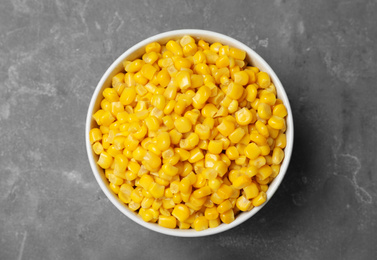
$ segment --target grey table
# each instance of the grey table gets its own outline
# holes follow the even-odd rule
[[[0,6],[0,259],[209,259],[372,259],[372,255],[377,253],[377,184],[376,163],[377,97],[376,0],[347,1],[207,1],[125,1],[1,0]],[[295,121],[295,142],[293,155],[287,175],[273,199],[256,215],[235,229],[213,236],[201,238],[174,238],[150,231],[134,223],[119,212],[107,199],[94,179],[87,158],[84,139],[84,128],[87,109],[92,93],[101,76],[116,57],[140,40],[164,31],[183,28],[207,29],[226,34],[250,46],[269,62],[280,78],[290,99]]]

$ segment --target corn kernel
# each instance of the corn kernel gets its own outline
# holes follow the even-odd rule
[[[225,223],[226,224],[228,224],[234,221],[235,217],[234,215],[234,211],[231,209],[227,211],[221,214],[220,213],[220,217],[221,221]]]
[[[271,83],[271,81],[269,75],[265,72],[261,72],[257,73],[257,81],[258,85],[262,88],[267,88]]]
[[[285,120],[283,118],[273,115],[273,116],[269,118],[268,123],[272,128],[280,130],[284,128],[285,126]]]
[[[229,56],[233,57],[234,59],[243,60],[246,58],[246,52],[242,50],[235,48],[230,48],[229,51]]]
[[[181,133],[186,133],[190,131],[192,127],[192,123],[191,122],[188,118],[184,117],[179,117],[174,123],[176,129]]]
[[[237,208],[242,211],[248,211],[252,209],[253,207],[252,202],[249,200],[244,196],[241,196],[237,198],[236,203]]]
[[[182,48],[176,41],[170,40],[166,45],[167,50],[171,51],[174,55],[181,56],[183,56],[183,50]]]
[[[176,227],[177,223],[177,219],[173,216],[168,216],[160,215],[158,219],[158,224],[163,227],[173,229]]]
[[[261,205],[266,201],[267,197],[266,193],[264,191],[260,191],[258,195],[257,197],[256,195],[256,197],[252,199],[252,205],[256,207]]]
[[[227,120],[223,120],[222,123],[217,126],[218,131],[224,136],[226,137],[230,135],[235,129],[235,126],[233,122]]]

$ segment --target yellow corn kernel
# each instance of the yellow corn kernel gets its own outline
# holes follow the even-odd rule
[[[241,196],[237,198],[236,202],[236,206],[239,210],[244,211],[248,211],[252,209],[253,207],[252,202],[249,200],[244,196]]]
[[[138,140],[142,140],[145,136],[146,135],[148,130],[146,125],[143,124],[137,131],[133,133],[133,138]]]
[[[260,101],[261,102],[265,103],[271,106],[273,106],[274,105],[276,101],[276,97],[275,94],[269,91],[265,90],[264,90],[260,93],[259,97]]]
[[[157,61],[159,57],[157,53],[153,51],[146,53],[142,56],[143,61],[146,63],[152,64],[156,61]]]
[[[149,191],[154,198],[156,199],[161,198],[163,197],[165,192],[165,188],[164,186],[159,184],[155,182],[154,182],[150,184]]]
[[[102,140],[102,133],[99,128],[94,128],[90,130],[89,135],[89,139],[91,144],[93,144],[95,142]]]
[[[203,159],[204,157],[203,151],[199,148],[198,147],[194,148],[194,149],[190,151],[190,158],[187,160],[191,163],[194,163],[199,161]]]
[[[183,71],[183,69],[190,69],[192,65],[192,63],[190,59],[184,58],[180,56],[173,56],[173,62],[176,69],[179,70]]]
[[[229,136],[230,137],[228,137],[231,142],[235,143],[239,143],[246,133],[244,129],[242,128],[238,128],[234,130]]]
[[[243,188],[244,193],[247,199],[252,199],[258,196],[259,192],[258,185],[254,182],[251,183],[251,184]]]
[[[142,162],[145,167],[149,170],[151,171],[155,171],[155,170],[160,168],[161,164],[161,158],[152,152],[147,151]]]
[[[234,99],[238,99],[242,96],[244,89],[242,85],[234,82],[231,82],[228,86],[227,88],[226,95],[231,98]]]
[[[220,218],[223,223],[228,224],[234,221],[235,217],[234,215],[234,211],[231,209],[227,211],[221,214],[220,213]]]
[[[165,96],[161,95],[154,95],[151,100],[151,103],[152,105],[160,110],[164,110],[166,103],[166,101]]]
[[[100,155],[99,160],[98,158],[97,164],[103,168],[104,169],[109,169],[113,162],[113,158],[110,154],[106,152],[102,152]]]
[[[222,184],[218,190],[216,192],[220,198],[224,199],[228,199],[232,194],[233,193],[233,189],[228,185],[224,184]]]
[[[218,213],[222,214],[223,213],[231,209],[232,209],[232,204],[228,199],[224,201],[219,205],[218,204],[217,209]]]
[[[194,68],[194,72],[195,72],[200,75],[204,75],[209,74],[211,73],[210,69],[207,64],[203,63],[200,63],[196,64]]]
[[[220,221],[219,216],[218,218],[211,220],[209,220],[209,228],[215,228],[219,226],[221,222]]]
[[[140,71],[143,65],[145,64],[143,60],[139,59],[137,59],[133,61],[132,62],[127,64],[125,68],[126,71],[130,73],[132,73]]]
[[[224,68],[229,66],[230,62],[229,57],[226,55],[221,55],[217,58],[216,62],[216,66],[219,68]]]
[[[257,107],[258,116],[262,119],[268,120],[272,115],[271,109],[270,105],[269,105],[265,103],[259,102],[258,106]]]
[[[175,105],[174,112],[178,115],[182,115],[182,114],[186,108],[187,106],[185,101],[181,100],[179,100]]]
[[[129,184],[125,183],[121,185],[120,188],[118,195],[122,202],[127,203],[127,204],[131,202],[131,197],[132,191],[135,189]]]
[[[249,77],[247,73],[244,71],[238,71],[240,72],[235,72],[234,75],[234,82],[244,86],[245,85],[247,85],[249,81]]]
[[[157,80],[159,84],[163,87],[167,87],[171,79],[170,74],[169,74],[167,69],[165,68],[162,69],[162,70],[158,72],[157,76]]]
[[[161,156],[162,152],[161,151],[158,147],[156,143],[150,143],[147,148],[147,150],[157,155],[157,156]]]
[[[208,182],[208,186],[210,187],[213,192],[216,192],[221,185],[222,183],[222,179],[219,177],[215,177],[217,178],[210,179],[206,182]]]
[[[124,80],[126,87],[132,87],[136,86],[136,82],[134,77],[134,73],[126,73],[124,76]]]
[[[250,143],[245,149],[245,153],[246,157],[252,160],[256,159],[260,154],[261,152],[260,148],[254,143]]]
[[[159,215],[158,220],[158,224],[163,227],[172,229],[176,228],[177,224],[177,219],[173,216],[169,216]]]
[[[213,169],[216,173],[216,177],[217,175],[217,174],[221,177],[223,177],[226,173],[228,171],[228,167],[224,162],[220,160],[221,161],[218,161],[214,162],[214,164],[212,168],[212,171]]]
[[[114,185],[118,185],[118,186],[122,184],[123,184],[123,179],[119,177],[114,174],[109,174],[108,177],[110,178],[108,178],[111,184],[112,182]]]
[[[235,48],[230,48],[229,51],[229,56],[235,58],[233,59],[244,60],[246,57],[246,52],[242,50]]]
[[[125,142],[127,138],[124,136],[115,136],[114,140],[113,141],[114,148],[117,150],[123,150],[125,147]]]
[[[161,169],[162,171],[169,176],[176,176],[174,175],[178,174],[178,168],[169,163],[165,164],[161,167]]]
[[[254,207],[260,206],[261,205],[266,201],[267,197],[266,193],[264,191],[260,191],[258,195],[257,197],[256,195],[256,197],[252,199],[252,203]]]
[[[218,212],[216,207],[207,207],[205,210],[204,215],[207,220],[214,220],[218,218],[219,216],[219,212]]]
[[[223,144],[221,140],[210,140],[208,146],[208,152],[209,152],[213,154],[220,154],[222,152],[223,148]]]
[[[174,121],[175,128],[179,131],[178,132],[182,133],[186,133],[191,131],[192,125],[191,121],[187,118],[185,117],[181,117]]]
[[[272,158],[272,163],[276,165],[279,165],[282,161],[284,157],[284,152],[280,147],[276,147],[273,149]]]
[[[280,130],[284,128],[285,126],[285,120],[283,118],[273,115],[273,116],[269,118],[268,123],[272,128]]]
[[[119,97],[115,89],[113,88],[105,88],[103,92],[103,95],[106,100],[110,102],[117,102],[119,99]]]
[[[210,118],[214,117],[214,116],[218,111],[218,110],[215,105],[214,105],[210,103],[206,104],[202,109],[201,112],[204,118],[205,116],[205,118],[212,117]]]
[[[226,137],[230,135],[235,129],[235,126],[233,122],[224,119],[217,127],[217,129],[222,135]]]
[[[154,182],[154,180],[152,176],[146,174],[142,176],[141,177],[139,180],[139,185],[145,189],[145,190],[149,190],[151,186]]]
[[[114,157],[114,174],[118,176],[124,176],[124,173],[128,165],[128,158],[123,154],[119,154]]]
[[[124,82],[124,73],[119,73],[115,75],[112,79],[112,87],[114,87],[118,85],[119,84]]]
[[[139,72],[135,73],[134,76],[134,80],[137,84],[141,84],[143,85],[147,84],[148,80],[146,77],[145,78],[141,72],[140,70]],[[153,65],[152,68],[154,68]],[[145,73],[147,72],[146,70]],[[149,63],[148,65],[150,65]]]
[[[256,82],[256,75],[254,71],[250,69],[249,70],[247,66],[244,71],[248,74],[249,79],[248,84],[252,84]]]
[[[201,105],[205,103],[207,101],[211,94],[211,90],[210,88],[206,86],[203,86],[199,88],[197,92],[193,98],[193,103],[195,108],[195,104],[197,104]]]
[[[175,145],[179,144],[180,141],[182,137],[182,133],[178,132],[178,130],[176,129],[172,129],[169,133],[171,139],[171,143]]]
[[[193,226],[196,231],[201,231],[207,229],[208,229],[209,225],[208,219],[203,216],[199,216],[197,217],[196,217],[194,221]]]
[[[233,185],[236,189],[242,189],[247,186],[251,184],[251,178],[246,175],[242,175],[240,176],[234,180]]]
[[[183,56],[183,50],[181,46],[176,41],[170,40],[166,45],[166,49],[174,54],[174,55],[179,56]]]
[[[253,102],[256,98],[257,94],[257,90],[258,86],[255,84],[251,84],[247,86],[246,89],[247,94],[246,99],[249,102]]]
[[[261,72],[257,73],[257,81],[258,85],[262,88],[266,88],[270,86],[271,82],[270,77],[266,72]]]
[[[261,155],[266,156],[268,156],[269,155],[271,150],[269,145],[267,144],[260,146],[259,147],[261,151]]]
[[[258,174],[256,175],[260,180],[264,180],[267,179],[272,173],[272,169],[269,165],[265,165],[260,168],[259,167]]]
[[[253,165],[257,167],[258,168],[259,168],[266,164],[266,158],[264,156],[260,156],[255,159],[251,159],[249,162],[249,165]]]
[[[115,183],[110,182],[109,186],[110,188],[115,194],[119,194],[120,189],[119,185],[113,184]]]
[[[161,50],[161,45],[157,42],[151,42],[153,43],[148,43],[150,44],[146,45],[145,50],[146,53],[154,52],[159,53]]]
[[[280,132],[275,141],[275,147],[278,147],[284,149],[286,146],[286,134]]]
[[[184,90],[190,88],[191,86],[191,76],[189,72],[187,71],[179,71],[176,76],[176,80],[180,89]]]
[[[98,155],[104,151],[104,149],[101,143],[99,142],[95,142],[92,147],[94,152],[94,153]]]
[[[207,125],[202,124],[199,124],[195,125],[195,132],[201,140],[205,140],[209,138],[210,136],[210,127]]]
[[[262,122],[258,120],[255,124],[255,126],[257,130],[260,134],[266,138],[270,137],[269,136],[269,131],[267,126]]]
[[[160,151],[164,151],[168,149],[170,146],[171,142],[169,133],[165,132],[161,132],[157,137],[157,146]]]
[[[197,44],[194,42],[190,42],[186,44],[183,47],[183,53],[185,57],[190,56],[194,56],[197,51],[198,47],[197,49]]]
[[[147,127],[149,130],[150,131],[157,131],[159,129],[160,125],[160,121],[154,116],[150,116],[145,119],[145,123]]]
[[[196,190],[192,193],[192,197],[193,196],[196,198],[202,198],[207,196],[211,194],[212,192],[211,188],[207,186],[203,186],[205,187],[202,187]]]
[[[236,122],[240,125],[247,125],[251,123],[254,119],[252,112],[248,109],[244,107],[245,108],[243,108],[239,110],[235,113]]]
[[[215,64],[217,59],[219,58],[217,57],[219,57],[217,53],[211,50],[203,50],[204,55],[206,56],[206,60],[207,64]]]
[[[227,111],[232,114],[238,110],[238,101],[236,100],[232,100],[228,107]],[[225,114],[221,114],[220,116],[226,116]],[[222,108],[224,108],[223,106]]]
[[[117,101],[119,102],[113,102],[112,101],[110,110],[112,114],[116,117],[117,117],[117,114],[124,111],[124,107],[121,102]]]
[[[99,114],[99,115],[97,123],[100,125],[106,126],[110,126],[110,124],[111,124],[115,121],[115,117],[112,115],[110,111],[105,111],[101,110],[99,111],[104,111]]]
[[[131,104],[135,99],[137,92],[136,94],[135,88],[131,87],[133,88],[129,87],[131,88],[125,88],[122,93],[119,100],[124,106]]]
[[[181,193],[186,193],[184,194],[191,193],[192,188],[190,180],[188,178],[184,178],[180,181],[179,185],[179,189]]]
[[[239,157],[239,153],[236,147],[235,146],[231,146],[226,149],[226,153],[227,157],[231,160],[235,160]]]
[[[273,111],[273,115],[283,118],[286,116],[287,116],[287,111],[285,106],[283,105],[285,104],[279,104],[275,106],[274,105]]]
[[[267,139],[262,135],[258,133],[251,133],[250,136],[251,141],[252,141],[258,145],[260,145],[261,146],[266,144],[267,143]]]
[[[202,124],[209,127],[211,129],[213,129],[215,124],[215,119],[211,118],[205,118]]]
[[[206,63],[206,57],[202,51],[198,51],[194,54],[193,59],[195,65],[202,63],[204,63],[202,64]]]
[[[182,222],[189,218],[190,214],[190,210],[189,209],[186,205],[182,204],[178,204],[177,206],[176,204],[172,212],[172,215],[181,222]]]

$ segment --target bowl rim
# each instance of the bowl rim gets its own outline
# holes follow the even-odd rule
[[[289,100],[284,88],[278,77],[267,62],[257,53],[252,49],[243,43],[229,36],[220,33],[207,30],[195,29],[179,29],[160,33],[143,40],[130,47],[113,62],[102,76],[95,89],[90,102],[87,114],[85,130],[86,149],[92,171],[101,189],[116,208],[133,221],[146,228],[162,234],[179,237],[202,237],[217,234],[231,229],[241,224],[253,216],[266,205],[273,196],[283,180],[288,168],[293,150],[294,134],[293,116]],[[190,35],[195,38],[211,39],[227,44],[231,46],[245,50],[248,58],[253,59],[253,61],[259,63],[258,67],[262,67],[270,76],[272,81],[275,85],[278,93],[278,97],[282,100],[288,112],[286,119],[287,125],[286,135],[287,143],[284,150],[285,157],[281,165],[279,174],[271,184],[267,192],[267,199],[265,203],[258,207],[253,208],[251,211],[240,213],[231,224],[221,224],[215,228],[210,228],[202,231],[174,229],[170,229],[162,227],[155,223],[147,223],[139,216],[127,208],[127,206],[121,202],[104,182],[100,172],[99,167],[94,159],[94,155],[89,138],[89,132],[94,121],[92,117],[98,97],[110,75],[127,57],[144,47],[149,43],[157,41],[160,42],[165,39],[178,38],[185,35]]]

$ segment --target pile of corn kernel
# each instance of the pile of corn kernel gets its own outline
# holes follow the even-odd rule
[[[279,173],[286,144],[286,121],[287,111],[282,101],[276,97],[276,89],[268,74],[255,67],[250,66],[245,62],[246,52],[217,42],[212,44],[187,35],[177,40],[170,40],[164,45],[154,42],[145,46],[145,54],[139,59],[124,62],[124,71],[115,75],[112,80],[112,87],[104,88],[101,108],[92,115],[98,126],[90,130],[90,140],[95,154],[99,155],[98,165],[103,168],[111,190],[133,211],[139,215],[144,221],[156,223],[163,227],[185,229],[193,228],[198,231],[216,227],[222,223],[231,223],[239,212],[248,211],[263,204],[266,200],[266,192],[271,182]]]

